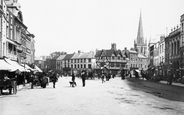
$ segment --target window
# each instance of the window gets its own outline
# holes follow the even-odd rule
[[[7,25],[6,30],[6,35],[8,39],[9,37],[9,25]]]
[[[114,67],[114,63],[111,63],[111,67]]]
[[[86,68],[86,64],[84,64],[84,68]]]
[[[113,61],[115,58],[113,55],[112,57]]]
[[[12,28],[14,27],[10,26],[10,39],[14,40],[13,39],[13,29]]]
[[[120,67],[120,64],[119,63],[115,64],[118,66],[116,67]]]
[[[88,68],[91,68],[91,64],[88,64]]]
[[[81,68],[83,68],[83,65],[81,63]]]
[[[118,56],[118,60],[120,60],[120,56]]]
[[[73,68],[73,65],[71,65],[71,68]]]
[[[88,59],[88,62],[91,62],[91,59]]]

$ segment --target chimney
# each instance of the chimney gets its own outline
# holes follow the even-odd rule
[[[78,50],[79,55],[81,52],[81,50]]]
[[[118,50],[116,48],[116,44],[114,43],[111,44],[111,49],[114,50]]]

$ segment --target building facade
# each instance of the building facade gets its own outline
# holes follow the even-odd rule
[[[170,45],[166,47],[169,47],[169,60],[167,60],[171,67],[171,71],[173,75],[175,75],[176,78],[180,77],[179,76],[180,60],[180,51],[179,53],[180,49],[180,28],[178,27],[172,31],[167,38],[169,43],[166,45]]]
[[[126,55],[125,57],[125,53],[124,55],[121,50],[117,50],[116,48],[116,44],[111,44],[111,49],[107,50],[99,50],[97,51],[95,56],[97,65],[97,68],[95,69],[100,70],[103,68],[107,68],[108,69],[110,73],[116,73],[122,69],[125,68],[126,63],[127,65],[127,60],[128,62]]]
[[[12,60],[16,61],[20,63],[30,63],[28,64],[34,63],[34,58],[29,59],[31,58],[29,57],[35,57],[29,52],[32,52],[31,49],[35,49],[29,44],[34,44],[33,40],[31,40],[35,37],[29,38],[27,35],[27,28],[24,24],[23,22],[23,18],[20,5],[18,2],[18,0],[1,0],[0,3],[0,44],[0,57],[6,57]],[[31,50],[26,50],[29,49]]]
[[[84,69],[87,70],[85,69],[90,70],[88,69],[92,70],[96,68],[96,66],[95,55],[93,51],[89,51],[91,52],[79,52],[74,54],[71,59],[71,68],[74,70],[82,70]]]
[[[181,45],[180,50],[180,63],[181,61],[180,65],[181,75],[182,77],[184,74],[184,13],[182,16],[181,14],[180,21],[181,30],[180,35],[180,47]]]
[[[63,70],[63,64],[64,66],[63,61],[64,57],[65,59],[66,54],[62,55],[60,55],[56,60],[56,70],[62,72]]]

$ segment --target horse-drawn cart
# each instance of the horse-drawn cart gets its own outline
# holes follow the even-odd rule
[[[8,79],[1,79],[0,77],[0,96],[3,92],[3,90],[9,90],[9,94],[13,94],[11,93],[16,94],[17,92],[17,84],[15,79],[14,78]],[[12,93],[12,91],[13,91],[13,92]]]

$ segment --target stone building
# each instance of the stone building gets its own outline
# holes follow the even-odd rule
[[[31,64],[34,63],[34,54],[35,50],[34,45],[34,35],[29,32],[28,33],[27,27],[23,22],[23,16],[21,11],[21,7],[18,1],[19,0],[1,0],[0,3],[0,29],[1,27],[0,32],[0,57],[6,57],[12,60],[16,61],[20,63],[27,63]]]
[[[165,45],[166,49],[166,61],[167,67],[171,70],[172,74],[176,76],[177,77],[179,76],[180,60],[180,51],[179,53],[180,49],[180,32],[181,32],[179,27],[175,28],[174,27],[174,31],[173,29],[170,34],[165,38],[167,40],[165,40],[166,42],[165,43],[166,47]]]

